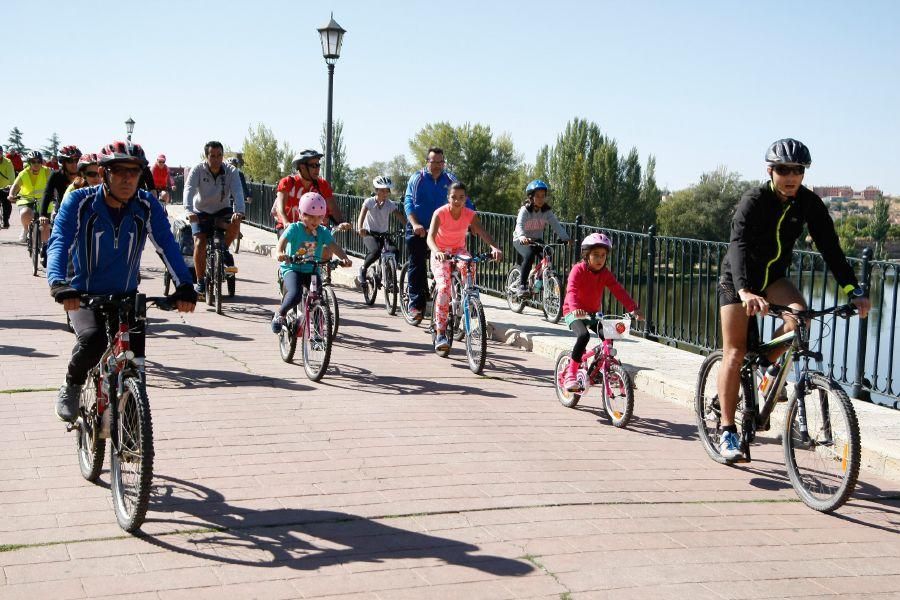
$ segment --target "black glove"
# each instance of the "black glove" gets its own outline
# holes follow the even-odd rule
[[[66,300],[74,298],[78,298],[81,296],[81,292],[64,283],[56,283],[51,286],[50,291],[51,296],[53,297],[55,301],[61,304]]]
[[[170,298],[174,301],[183,301],[195,304],[197,303],[198,295],[194,288],[191,284],[182,284],[176,288],[174,293]]]

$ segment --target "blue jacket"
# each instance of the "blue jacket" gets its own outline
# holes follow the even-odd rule
[[[457,177],[444,170],[436,181],[432,176],[430,172],[426,167],[411,176],[409,180],[405,196],[404,208],[407,215],[414,214],[422,226],[427,230],[430,226],[433,214],[436,210],[448,202],[449,187],[458,181]],[[474,210],[475,208],[469,197],[465,205]],[[407,223],[407,234],[412,232],[412,223]]]
[[[162,206],[149,192],[140,189],[124,208],[121,222],[117,227],[107,208],[102,185],[73,190],[65,199],[59,208],[48,246],[47,280],[50,285],[65,283],[80,291],[93,294],[129,293],[138,290],[138,276],[141,256],[148,237],[162,256],[167,268],[172,274],[176,286],[191,282],[191,277],[169,226],[168,220]]]

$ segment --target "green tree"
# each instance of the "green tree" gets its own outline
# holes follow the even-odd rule
[[[52,159],[53,157],[58,155],[58,153],[60,146],[60,141],[57,133],[55,131],[47,141],[47,145],[42,148],[41,151],[48,160]]]
[[[727,241],[730,236],[730,227],[735,208],[744,192],[758,183],[741,180],[740,174],[727,171],[724,166],[714,171],[703,174],[697,184],[676,192],[665,202],[660,205],[657,211],[657,221],[662,235],[717,241]]]
[[[343,121],[339,119],[333,122],[332,151],[332,158],[331,173],[329,182],[334,191],[340,193],[346,193],[350,190],[351,169],[347,161],[345,144],[343,138]],[[327,123],[323,124],[320,140],[324,153],[327,149]],[[323,163],[322,176],[325,176]]]
[[[890,220],[889,216],[890,206],[890,200],[884,198],[884,196],[879,192],[874,201],[874,214],[869,227],[870,234],[875,244],[875,248],[874,257],[880,260],[886,258],[885,244],[890,228]]]
[[[362,196],[371,196],[374,192],[372,181],[377,175],[386,175],[391,178],[393,185],[391,196],[396,202],[403,202],[407,184],[412,168],[403,155],[397,155],[388,162],[378,161],[372,163],[368,166],[352,170],[349,189],[352,194]]]
[[[646,167],[643,173],[637,211],[638,213],[639,221],[642,225],[641,229],[645,231],[648,226],[656,221],[656,214],[661,201],[662,194],[657,186],[655,175],[656,159],[652,155],[648,158]]]
[[[9,149],[15,149],[20,154],[24,154],[28,151],[27,147],[23,143],[23,134],[18,127],[14,127],[9,133],[8,141],[7,142]]]
[[[265,125],[259,122],[254,130],[253,126],[249,126],[247,135],[244,139],[242,149],[245,164],[244,171],[246,176],[256,181],[263,181],[270,184],[275,183],[287,172],[284,168],[286,145],[280,146],[272,131]],[[287,156],[288,164],[291,157]]]

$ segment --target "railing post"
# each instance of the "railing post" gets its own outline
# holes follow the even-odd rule
[[[648,235],[647,258],[648,262],[647,273],[647,302],[643,310],[646,317],[646,329],[647,339],[655,339],[654,307],[655,301],[655,280],[656,230],[655,225],[651,225],[648,229]]]
[[[855,379],[851,389],[851,397],[857,399],[871,402],[870,392],[863,388],[867,340],[868,320],[859,319],[857,346],[856,369]],[[863,263],[863,269],[861,285],[868,296],[870,289],[871,265],[870,263],[873,253],[871,249],[867,247],[863,251],[862,255]]]
[[[580,258],[580,246],[582,239],[582,234],[581,230],[583,221],[583,218],[581,214],[575,216],[575,223],[574,242],[572,245],[572,264],[576,265]]]

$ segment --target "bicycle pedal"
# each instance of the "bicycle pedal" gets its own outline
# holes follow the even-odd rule
[[[224,267],[224,272],[230,274],[234,274],[238,273],[238,268],[235,266],[231,266],[227,267]]]

